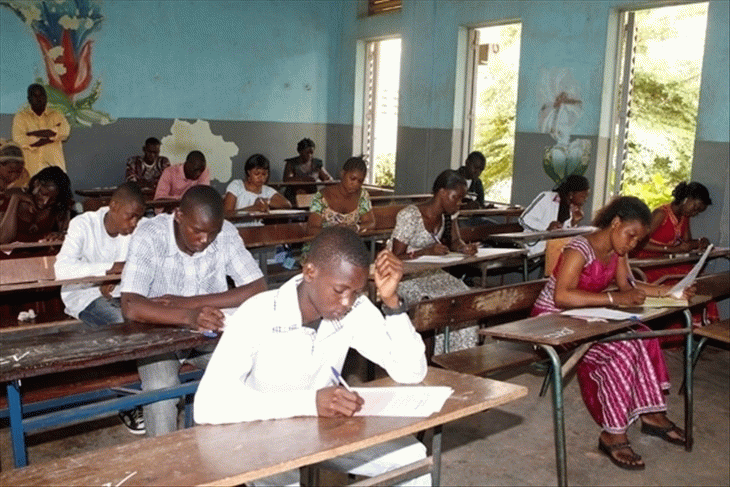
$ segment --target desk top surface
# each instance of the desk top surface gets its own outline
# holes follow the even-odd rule
[[[189,330],[170,326],[149,325],[137,323],[125,323],[96,329],[85,328],[81,325],[62,329],[30,328],[18,331],[7,331],[2,334],[2,344],[0,355],[0,382],[53,373],[90,367],[155,355],[161,353],[194,347],[206,343],[214,343],[215,340]]]
[[[516,232],[492,234],[489,239],[518,242],[526,242],[540,240],[545,240],[570,237],[590,233],[594,231],[596,227],[576,227],[547,231],[530,231]]]
[[[438,268],[443,268],[460,265],[464,265],[511,258],[525,255],[528,251],[521,249],[485,248],[479,250],[482,255],[466,256],[458,260],[452,260],[440,262],[425,262],[403,261],[404,267],[404,275],[410,274]]]
[[[662,266],[690,263],[694,263],[698,262],[704,252],[700,251],[683,254],[668,254],[664,257],[646,258],[630,258],[629,262],[631,266],[640,268]],[[719,258],[723,257],[730,258],[730,248],[713,248],[708,255],[708,259]]]
[[[123,480],[130,485],[236,485],[322,461],[408,435],[498,406],[525,396],[528,390],[521,386],[433,368],[429,369],[424,385],[448,385],[455,390],[440,412],[425,418],[385,417],[322,418],[307,417],[222,425],[204,425],[178,431],[161,437],[145,439],[121,446],[105,449],[2,473],[0,479],[1,485],[119,485]],[[368,384],[374,386],[394,385],[391,379],[381,379]]]

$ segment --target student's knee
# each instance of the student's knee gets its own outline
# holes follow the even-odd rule
[[[180,385],[179,373],[180,363],[172,353],[168,355],[138,360],[138,368],[143,390],[155,390],[165,388],[174,387]]]

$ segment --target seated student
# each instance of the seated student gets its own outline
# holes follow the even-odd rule
[[[630,470],[644,469],[645,465],[640,456],[634,452],[629,443],[626,431],[633,422],[641,417],[643,433],[659,437],[671,443],[684,445],[685,433],[667,418],[664,391],[669,388],[669,377],[658,339],[620,341],[594,344],[579,362],[577,373],[583,399],[593,418],[603,429],[599,437],[599,450],[603,452],[619,467]],[[637,306],[643,304],[646,295],[661,296],[669,291],[670,286],[660,286],[633,281],[628,269],[628,254],[646,234],[650,221],[649,208],[636,197],[619,197],[602,210],[593,223],[600,229],[588,235],[576,237],[567,244],[552,274],[536,301],[532,312],[532,316],[559,312],[565,309],[595,306]],[[618,286],[618,291],[605,291],[612,282]],[[638,324],[635,329],[647,329],[644,325]]]
[[[654,258],[676,253],[685,253],[697,250],[704,250],[709,244],[707,238],[693,239],[690,226],[690,219],[704,211],[712,202],[709,192],[705,186],[697,182],[680,182],[672,192],[673,201],[657,208],[653,211],[651,224],[646,239],[631,256],[639,258]],[[645,271],[648,282],[654,282],[664,275],[687,274],[692,268],[693,264],[683,264],[649,269]]]
[[[31,242],[61,239],[71,217],[71,209],[73,202],[70,180],[64,171],[55,165],[43,169],[31,178],[28,188],[24,190],[25,194],[30,197],[23,200],[19,205],[17,215],[16,231],[10,241]]]
[[[322,160],[313,158],[313,154],[315,149],[315,144],[310,138],[305,138],[298,142],[297,147],[298,156],[291,158],[285,160],[285,165],[283,175],[283,181],[326,181],[332,179],[328,172],[324,169]],[[294,204],[296,203],[295,198],[296,194],[309,194],[317,192],[315,184],[310,186],[301,186],[287,187],[285,191],[285,197]]]
[[[161,142],[157,138],[151,137],[146,140],[142,149],[144,154],[130,157],[126,162],[125,180],[129,182],[135,182],[142,188],[155,189],[163,171],[170,166],[170,161],[165,157],[160,155]]]
[[[460,237],[458,220],[452,218],[458,211],[467,188],[465,179],[454,170],[445,170],[437,177],[433,185],[433,197],[424,203],[406,206],[397,214],[395,227],[388,245],[397,257],[406,260],[425,255],[444,255],[452,251],[474,256],[477,250],[476,244],[466,244]],[[440,269],[435,269],[411,275],[399,285],[399,293],[408,303],[415,303],[424,299],[435,298],[462,292],[469,289],[464,282]],[[445,351],[443,334],[436,335],[434,354],[474,347],[477,343],[476,326],[450,333],[450,349]]]
[[[520,225],[527,231],[540,231],[553,230],[561,228],[569,228],[578,226],[584,215],[582,209],[589,192],[589,182],[583,175],[570,175],[553,191],[546,191],[539,194],[524,211],[519,218]],[[528,245],[529,254],[533,255],[545,251],[545,241],[537,241]]]
[[[10,140],[0,139],[0,244],[8,243],[13,240],[16,233],[17,219],[17,213],[21,200],[32,204],[32,198],[20,189],[10,189],[15,182],[25,173],[23,154],[20,146]]]
[[[467,157],[464,165],[458,169],[459,174],[465,178],[468,187],[467,192],[467,199],[470,201],[469,206],[475,208],[484,208],[484,188],[480,176],[484,169],[486,164],[485,155],[478,151],[473,151]]]
[[[129,182],[123,184],[113,193],[109,205],[92,212],[86,212],[77,216],[71,220],[67,233],[54,265],[55,274],[58,279],[70,279],[89,276],[97,276],[121,272],[125,260],[131,235],[144,212],[144,200],[142,192],[136,183]],[[66,313],[92,326],[101,326],[124,321],[121,311],[119,288],[113,284],[76,284],[63,286],[61,290],[61,297],[66,307]]]
[[[316,193],[310,206],[310,214],[308,220],[308,230],[314,234],[323,228],[336,225],[347,226],[358,232],[374,228],[376,224],[368,192],[362,186],[367,173],[367,165],[362,157],[351,157],[344,163],[341,173],[341,179],[338,184],[325,187]]]
[[[184,193],[190,188],[197,185],[210,185],[210,178],[209,171],[206,166],[206,159],[202,152],[198,151],[191,151],[187,156],[184,164],[178,164],[170,166],[164,169],[157,184],[154,196],[154,200],[168,198],[174,199],[181,198]]]
[[[161,214],[140,223],[131,240],[120,287],[122,311],[126,319],[140,322],[175,326],[202,331],[209,330],[218,331],[223,327],[224,315],[220,309],[236,307],[252,296],[266,289],[263,275],[232,224],[223,220],[223,202],[218,192],[210,186],[195,186],[186,192],[174,214]],[[209,350],[182,351],[142,359],[137,363],[143,390],[154,390],[179,385],[180,359],[185,359],[197,366],[204,367],[209,358]],[[167,400],[143,406],[148,436],[157,436],[177,430],[177,400]],[[229,290],[226,277],[230,275],[236,287]]]
[[[259,211],[266,212],[270,209],[291,208],[291,204],[286,198],[271,187],[266,185],[269,177],[269,160],[261,154],[254,154],[246,160],[244,167],[246,177],[244,181],[237,179],[231,181],[227,187],[224,202],[224,210],[226,214],[241,210]]]
[[[389,251],[380,252],[375,263],[375,284],[384,304],[382,315],[363,293],[368,282],[369,258],[364,244],[352,230],[344,227],[332,227],[322,231],[314,240],[302,274],[294,277],[277,290],[268,291],[248,300],[227,321],[227,326],[200,384],[195,399],[194,413],[196,422],[216,424],[307,416],[351,416],[361,409],[363,398],[338,385],[331,368],[341,371],[348,350],[352,347],[373,362],[383,367],[394,380],[401,383],[417,383],[423,380],[427,371],[423,342],[413,327],[396,290],[402,274],[402,263]],[[327,462],[350,473],[371,476],[425,458],[425,447],[412,438],[404,438]],[[298,483],[298,471],[293,471],[255,483],[277,485]],[[430,474],[416,479],[415,485],[430,485]],[[385,468],[379,459],[389,452],[389,466]]]

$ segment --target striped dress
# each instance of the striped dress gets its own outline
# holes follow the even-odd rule
[[[622,434],[641,414],[666,411],[663,389],[669,389],[669,379],[666,364],[657,339],[645,339],[614,342],[593,345],[580,361],[577,373],[583,399],[594,420],[608,433]],[[578,289],[596,293],[604,291],[614,279],[619,255],[613,254],[607,264],[597,259],[594,251],[589,242],[582,236],[573,239],[565,248],[578,251],[586,260],[578,282]],[[554,296],[557,275],[562,263],[562,254],[553,273],[538,298],[532,311],[532,316],[563,311],[555,305]],[[642,325],[638,325],[637,329],[649,329]]]

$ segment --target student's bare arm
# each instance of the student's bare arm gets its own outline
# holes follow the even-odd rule
[[[233,308],[239,306],[250,297],[267,290],[266,282],[263,277],[247,284],[219,293],[187,297],[167,296],[162,297],[171,305],[186,308],[197,308],[205,306],[220,308]]]
[[[122,313],[126,320],[196,329],[203,329],[217,330],[223,327],[224,315],[219,309],[207,306],[196,308],[185,308],[169,304],[164,300],[154,300],[135,293],[121,293]]]

